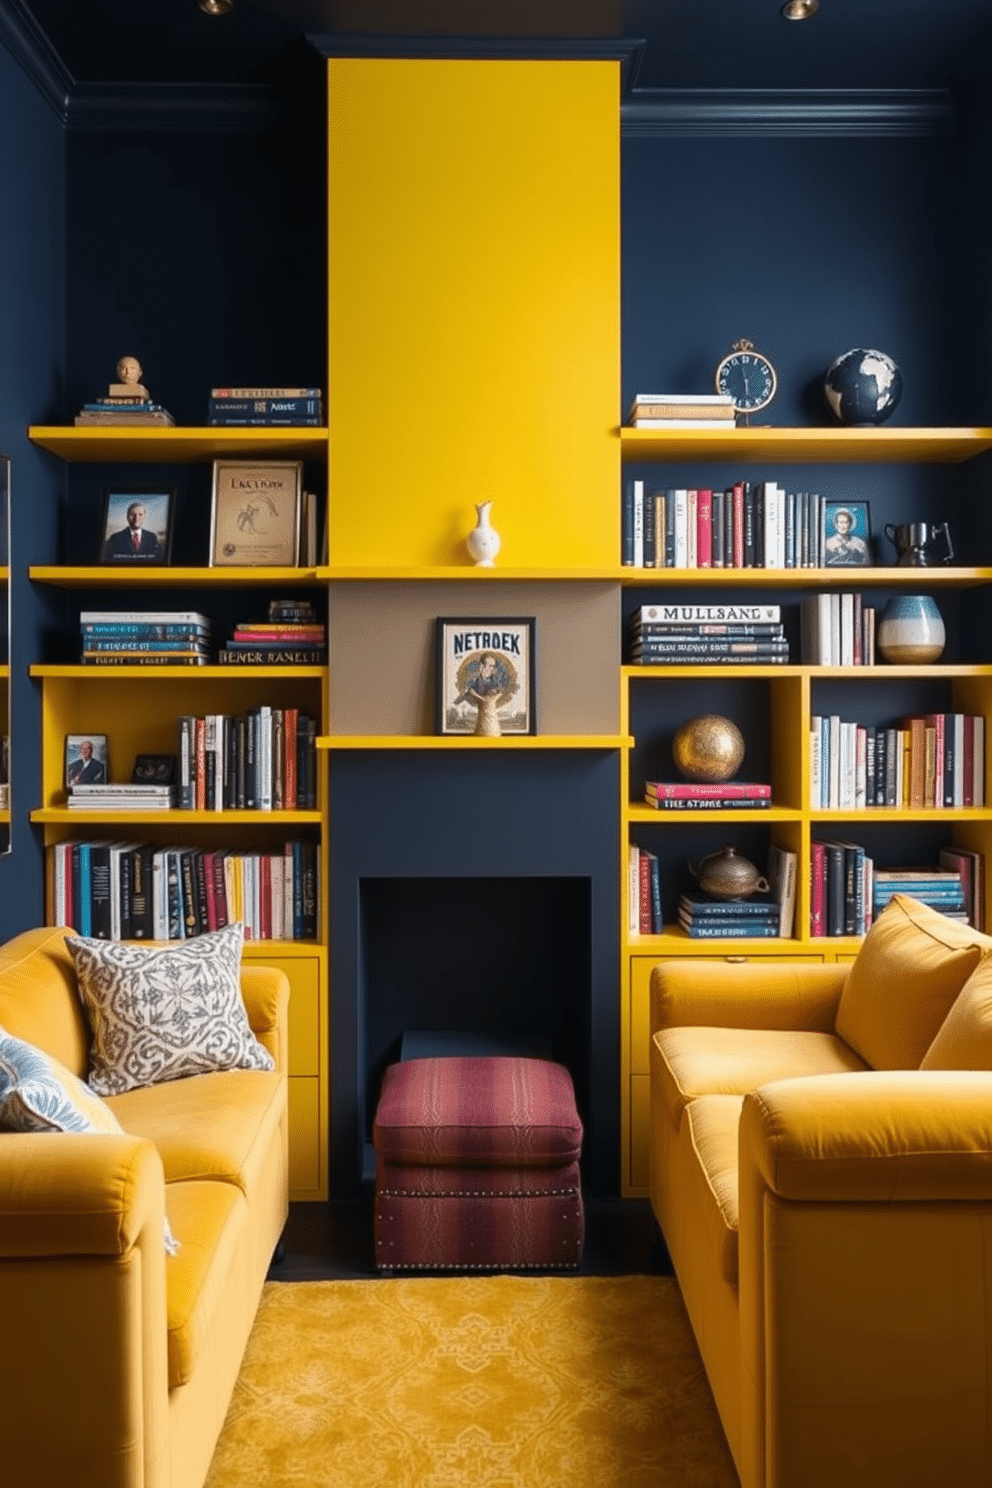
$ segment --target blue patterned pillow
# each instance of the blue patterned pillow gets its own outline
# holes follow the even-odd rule
[[[235,1069],[272,1070],[275,1061],[251,1031],[240,988],[240,974],[243,926],[238,922],[189,940],[153,946],[78,937],[67,938],[93,1037],[89,1086],[100,1095],[110,1095],[206,1072]]]
[[[52,1056],[10,1034],[0,1026],[0,1130],[38,1133],[57,1132],[111,1134],[125,1134],[114,1114],[96,1094]],[[166,1218],[164,1233],[167,1254],[175,1255],[179,1248]]]

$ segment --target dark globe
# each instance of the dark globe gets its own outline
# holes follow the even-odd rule
[[[901,374],[894,361],[886,354],[875,349],[857,348],[845,352],[830,365],[825,375],[824,389],[827,402],[835,416],[841,423],[849,425],[877,425],[889,418],[899,403],[902,390]]]

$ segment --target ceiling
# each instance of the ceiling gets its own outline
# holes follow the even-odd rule
[[[780,15],[780,0],[235,0],[234,14],[221,19],[203,15],[194,0],[5,0],[40,27],[72,79],[80,83],[258,84],[267,82],[316,33],[346,47],[359,37],[430,38],[575,39],[644,44],[635,54],[629,75],[636,89],[923,89],[953,87],[978,71],[992,71],[992,0],[821,0],[819,12],[807,22],[788,22]]]

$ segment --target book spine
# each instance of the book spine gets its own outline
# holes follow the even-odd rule
[[[293,665],[298,666],[323,665],[326,660],[326,651],[322,648],[257,648],[253,646],[243,649],[237,649],[237,642],[220,650],[217,657],[218,664],[233,666],[254,666]]]
[[[752,938],[778,938],[779,934],[777,924],[755,925],[744,922],[732,922],[722,926],[698,925],[689,925],[680,920],[682,927],[690,938],[711,939]]]
[[[770,785],[759,783],[727,782],[717,784],[701,783],[669,783],[648,781],[646,785],[646,793],[661,798],[683,799],[688,798],[708,799],[771,798],[772,790]]]
[[[768,809],[771,805],[770,798],[661,798],[645,796],[645,803],[658,811],[715,811]]]
[[[690,604],[664,603],[640,606],[632,617],[635,624],[650,624],[658,626],[683,626],[701,623],[782,622],[781,606],[777,604]]]

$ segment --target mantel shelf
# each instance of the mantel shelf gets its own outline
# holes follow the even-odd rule
[[[798,463],[961,463],[992,449],[992,427],[931,428],[843,427],[734,427],[727,429],[652,429],[623,427],[619,431],[624,462],[704,459]]]
[[[295,457],[327,460],[328,432],[327,428],[279,427],[165,426],[151,427],[125,426],[29,426],[27,433],[31,442],[71,463],[176,463],[211,460],[217,458]]]
[[[574,735],[547,734],[528,736],[509,735],[492,738],[471,735],[319,735],[316,741],[318,750],[444,750],[485,749],[536,750],[595,749],[610,750],[632,748],[635,740],[628,735]]]

